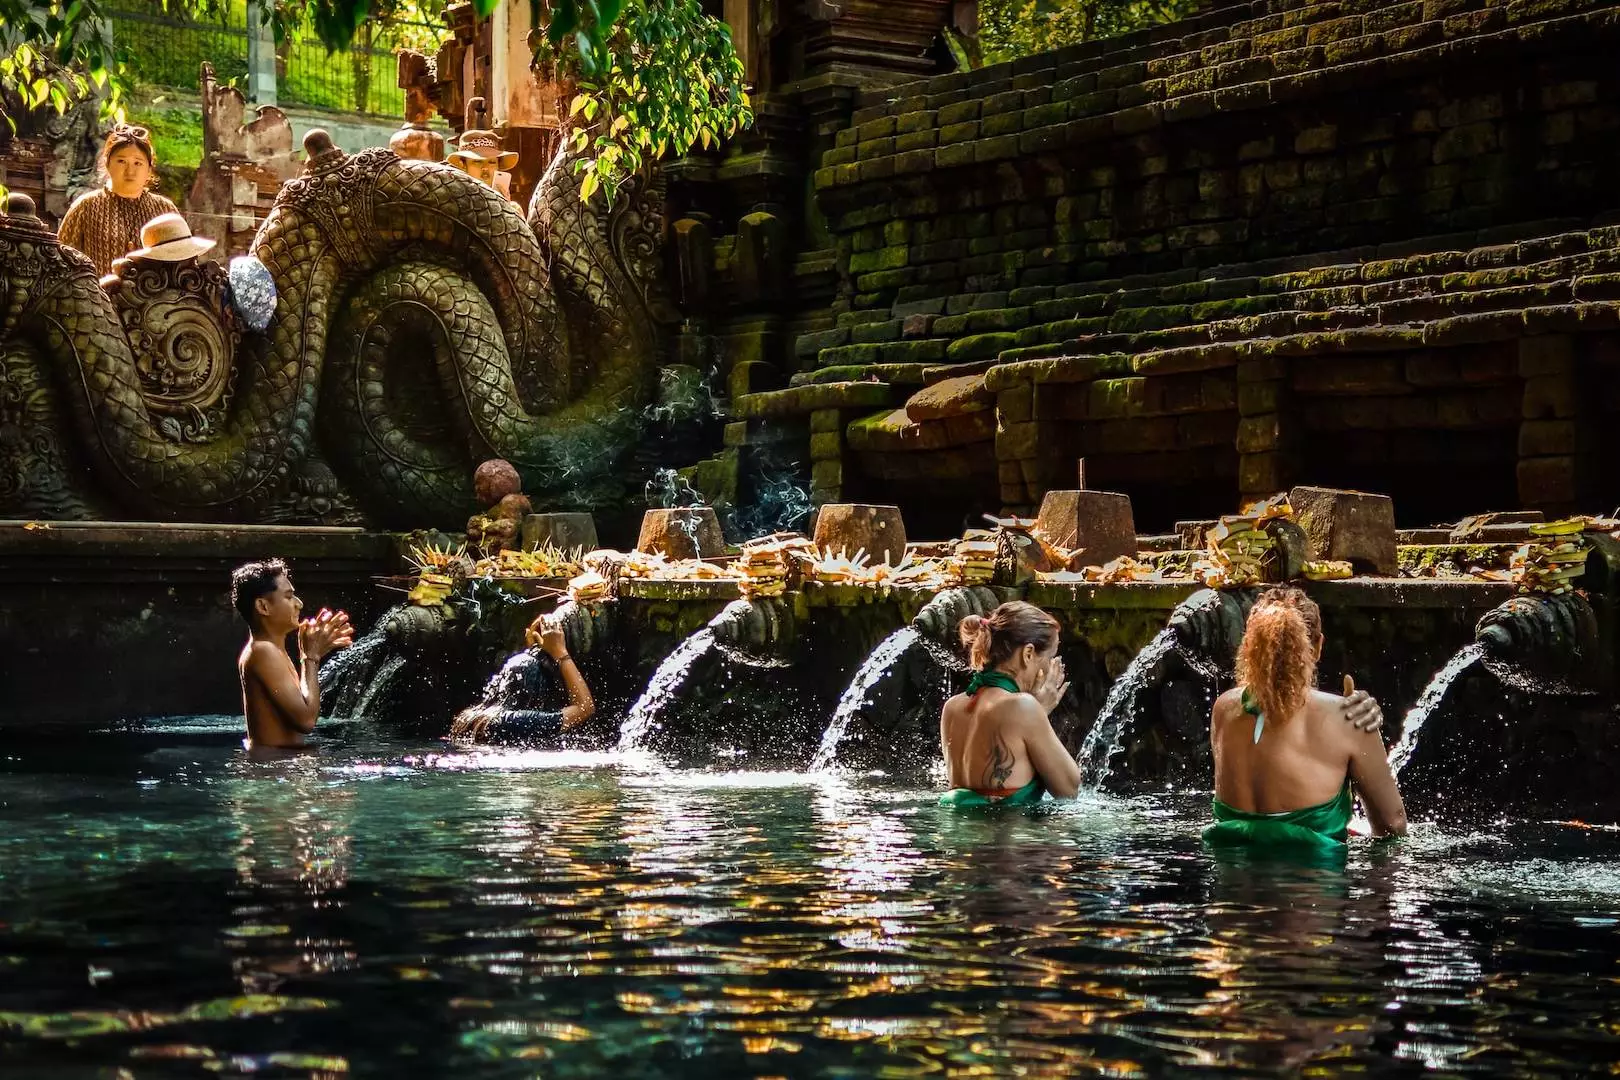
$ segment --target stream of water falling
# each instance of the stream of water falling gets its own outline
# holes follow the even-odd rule
[[[661,710],[675,695],[693,664],[716,643],[713,631],[706,627],[689,636],[681,645],[667,656],[654,673],[646,689],[633,705],[622,724],[619,745],[621,751],[640,750]]]
[[[838,748],[852,720],[869,702],[869,695],[877,684],[920,638],[920,632],[909,625],[896,631],[883,640],[866,659],[841,697],[810,766],[810,772],[824,772],[833,766]]]
[[[1451,686],[1462,673],[1484,657],[1483,647],[1475,642],[1459,650],[1431,680],[1404,719],[1399,740],[1390,752],[1389,761],[1392,771],[1397,777],[1414,752],[1420,732],[1429,716],[1444,698]]]
[[[1113,683],[1096,719],[1083,742],[1078,758],[1081,771],[1081,791],[1097,792],[1111,772],[1111,760],[1121,750],[1126,721],[1133,715],[1136,698],[1162,660],[1177,645],[1177,636],[1173,628],[1165,627],[1139,652],[1119,678]]]

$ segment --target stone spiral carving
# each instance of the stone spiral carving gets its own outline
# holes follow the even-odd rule
[[[454,521],[472,510],[471,473],[478,460],[497,455],[516,463],[536,500],[581,505],[634,439],[657,366],[656,301],[661,210],[652,191],[634,191],[613,205],[582,204],[566,150],[547,169],[526,219],[510,202],[455,169],[373,148],[351,156],[332,149],[313,155],[305,175],[285,185],[253,245],[279,290],[275,315],[263,336],[251,333],[231,308],[225,273],[209,263],[135,269],[115,299],[102,291],[87,258],[61,245],[31,217],[0,217],[0,515],[260,521],[330,516],[332,476],[372,522],[392,527]]]

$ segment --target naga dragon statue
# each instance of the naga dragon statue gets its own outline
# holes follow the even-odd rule
[[[274,311],[259,333],[233,309],[226,272],[216,264],[191,262],[176,270],[127,268],[112,294],[102,288],[91,263],[23,211],[0,216],[0,516],[57,519],[129,519],[297,523],[359,521],[392,528],[455,522],[474,509],[471,477],[478,461],[501,456],[516,465],[537,505],[589,506],[633,442],[658,369],[660,205],[648,184],[608,205],[582,202],[568,150],[559,151],[536,190],[527,216],[496,192],[448,165],[403,159],[380,147],[349,155],[312,130],[303,175],[283,186],[252,247],[275,285]]]

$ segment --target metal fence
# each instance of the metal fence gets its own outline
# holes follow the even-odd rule
[[[367,20],[348,49],[331,52],[307,28],[294,31],[276,41],[277,95],[280,103],[397,118],[403,111],[403,92],[396,84],[395,48],[408,46],[429,50],[445,32],[442,27],[412,22]],[[140,83],[197,92],[201,62],[211,61],[218,80],[245,86],[248,69],[248,34],[245,5],[231,3],[218,18],[190,18],[164,13],[161,4],[127,0],[111,12],[114,37],[121,59]]]

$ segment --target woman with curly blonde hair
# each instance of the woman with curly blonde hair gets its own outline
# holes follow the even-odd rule
[[[1351,783],[1362,797],[1374,835],[1404,835],[1405,812],[1379,731],[1345,723],[1346,699],[1317,690],[1315,683],[1323,642],[1320,609],[1300,589],[1280,586],[1263,593],[1250,611],[1237,662],[1237,687],[1218,697],[1212,712],[1211,742],[1215,766],[1214,824],[1203,835],[1210,845],[1306,845],[1324,851],[1344,848],[1352,812]]]

